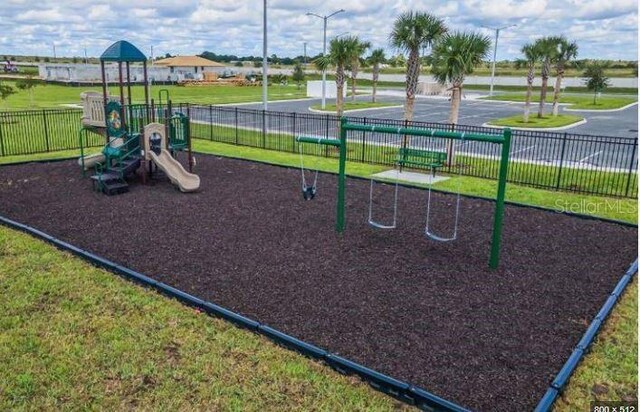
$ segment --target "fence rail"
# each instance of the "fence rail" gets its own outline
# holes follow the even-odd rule
[[[638,138],[587,135],[553,132],[513,130],[511,158],[508,182],[547,189],[606,196],[635,198],[638,194],[637,168],[638,164]],[[190,114],[192,137],[199,139],[284,152],[297,153],[300,149],[294,137],[301,135],[338,138],[339,118],[329,114],[295,113],[257,110],[237,107],[185,104],[172,106],[172,112],[181,112]],[[27,155],[79,148],[78,133],[82,111],[78,109],[54,109],[8,112],[0,112],[0,156]],[[392,134],[353,131],[348,134],[347,160],[393,167],[399,147],[408,146],[413,148],[444,151],[448,142],[437,138],[406,138]],[[463,141],[454,143],[456,163],[444,167],[444,172],[489,179],[497,179],[500,149],[489,143]],[[349,121],[377,125],[445,130],[469,133],[500,134],[500,130],[484,127],[436,123],[357,117],[349,117]],[[151,112],[157,121],[163,119],[166,107],[156,107],[147,111],[137,104],[124,110],[130,125],[137,128],[149,121]],[[337,157],[334,148],[303,144],[302,151],[307,154],[329,157]],[[104,143],[104,138],[97,134],[85,134],[85,146],[98,147]]]

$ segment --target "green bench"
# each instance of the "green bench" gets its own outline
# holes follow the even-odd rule
[[[400,148],[396,160],[396,164],[401,167],[430,168],[435,176],[435,170],[442,167],[445,165],[447,156],[445,152],[424,150],[407,148]]]

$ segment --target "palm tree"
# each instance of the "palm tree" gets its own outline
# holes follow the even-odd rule
[[[335,76],[337,89],[336,104],[336,111],[338,116],[342,116],[344,109],[344,85],[346,77],[345,72],[345,68],[353,61],[354,56],[358,56],[360,40],[355,36],[344,36],[346,37],[335,38],[331,40],[329,50],[327,54],[315,60],[315,64],[320,71],[325,70],[330,66],[334,66],[336,72]]]
[[[473,73],[475,67],[485,59],[490,48],[491,43],[490,38],[476,33],[457,32],[445,35],[435,43],[432,54],[433,62],[431,71],[437,81],[444,85],[451,84],[451,107],[449,119],[450,124],[457,124],[463,83],[466,76]],[[449,140],[447,144],[447,162],[452,165],[454,156],[453,149],[453,141]]]
[[[542,62],[541,75],[542,80],[541,85],[538,114],[538,118],[542,118],[544,114],[544,107],[546,102],[546,98],[548,85],[548,80],[551,67],[551,63],[555,58],[557,48],[558,38],[556,37],[544,37],[534,42],[535,46],[539,51]]]
[[[533,88],[533,84],[535,76],[535,65],[540,59],[541,55],[540,51],[535,43],[529,43],[522,47],[521,51],[525,57],[526,64],[528,69],[527,80],[527,87],[523,120],[526,124],[529,120],[531,101]]]
[[[564,37],[562,36],[558,38],[559,42],[558,41],[555,57],[556,80],[554,90],[552,113],[554,117],[558,115],[558,104],[560,93],[560,89],[565,72],[566,64],[575,59],[578,53],[578,44],[574,41],[569,41]]]
[[[381,48],[372,51],[371,55],[367,58],[368,64],[372,65],[372,83],[373,87],[372,98],[372,102],[375,103],[377,95],[377,85],[379,77],[380,69],[380,65],[386,61],[384,50]]]
[[[357,54],[353,56],[352,60],[349,65],[351,76],[352,97],[352,101],[356,101],[356,87],[357,77],[360,67],[362,63],[362,57],[366,50],[371,47],[371,43],[364,41],[358,41],[357,50]]]
[[[408,11],[402,14],[395,20],[393,29],[389,37],[390,43],[395,47],[409,54],[406,66],[406,94],[405,111],[404,116],[405,120],[412,120],[414,110],[415,96],[420,73],[420,51],[425,48],[431,47],[438,38],[448,31],[443,20],[428,13]]]

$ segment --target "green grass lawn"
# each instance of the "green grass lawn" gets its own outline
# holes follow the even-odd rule
[[[563,114],[559,114],[558,116],[546,115],[541,118],[537,117],[536,112],[529,116],[529,121],[525,123],[522,115],[518,115],[492,120],[487,123],[491,125],[508,127],[541,128],[550,128],[566,126],[582,121],[584,118],[580,116]]]
[[[344,104],[344,111],[362,109],[378,108],[396,106],[398,105],[393,103],[377,102],[369,102],[357,101],[355,102],[349,101]],[[311,106],[312,109],[335,113],[337,109],[336,104],[326,104],[324,111],[319,103]]]
[[[593,94],[562,94],[560,98],[560,103],[566,103],[571,105],[567,108],[574,109],[599,110],[620,108],[635,102],[637,102],[637,97],[630,96],[604,95],[597,99],[597,104],[593,105]],[[491,97],[485,97],[486,100],[510,101],[525,102],[525,93],[502,93]],[[539,96],[534,93],[532,102],[539,102]],[[552,96],[547,96],[547,103],[552,103]],[[534,114],[537,109],[533,106],[532,110]]]
[[[0,227],[0,288],[9,299],[0,300],[0,365],[0,409],[126,409],[308,410],[397,410],[398,404],[353,380],[339,375],[311,361],[275,346],[263,338],[236,328],[222,321],[201,315],[175,301],[131,284],[22,234]],[[578,369],[556,409],[562,411],[581,410],[594,399],[628,399],[635,395],[637,388],[637,284],[635,280],[616,307],[585,360]],[[562,205],[600,205],[583,211],[619,220],[637,222],[637,200],[608,199],[508,185],[507,200],[558,209]],[[194,146],[197,151],[292,166],[299,166],[298,155],[195,139]],[[462,177],[462,193],[494,198],[496,183],[488,180]],[[365,177],[388,168],[349,161],[347,168],[348,175]],[[310,156],[304,160],[308,167],[334,172],[338,169],[336,159]],[[438,189],[452,191],[457,188],[456,178],[437,184]],[[602,387],[606,388],[607,394],[596,395]],[[29,160],[24,155],[11,160]]]
[[[152,97],[158,101],[158,92],[162,89],[169,89],[171,100],[175,103],[186,102],[198,104],[211,104],[234,103],[261,101],[262,91],[261,87],[249,86],[240,87],[232,86],[183,86],[172,85],[168,86],[152,86]],[[31,108],[29,94],[25,91],[19,91],[0,104],[0,110],[16,110],[34,108],[59,108],[66,104],[81,104],[80,93],[84,91],[102,91],[99,86],[80,87],[47,84],[39,85],[33,89],[34,96],[34,107]],[[306,88],[299,89],[296,85],[271,85],[268,91],[270,100],[281,100],[302,98],[306,97]],[[144,89],[140,86],[133,86],[132,91],[134,102],[143,102],[144,96]],[[119,95],[118,87],[111,87],[109,92],[113,95]],[[14,82],[2,82],[14,86]]]
[[[173,300],[119,278],[19,232],[0,227],[0,288],[4,297],[0,305],[0,410],[224,410],[228,411],[291,410],[369,410],[390,411],[399,409],[397,402],[375,391],[357,380],[343,376],[322,365],[273,344],[265,338],[237,328],[224,321],[201,314]]]

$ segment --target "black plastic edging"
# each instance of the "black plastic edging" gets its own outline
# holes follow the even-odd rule
[[[604,323],[635,274],[638,272],[638,260],[636,259],[621,278],[614,289],[613,293],[609,296],[587,329],[572,353],[552,382],[544,395],[535,408],[535,412],[546,412],[550,410],[559,395],[565,387],[573,373],[587,352],[590,346],[593,342],[600,328]]]
[[[211,315],[220,317],[248,330],[258,333],[281,345],[294,350],[306,356],[323,361],[341,373],[357,375],[370,384],[373,388],[390,395],[402,401],[426,410],[453,412],[467,412],[468,410],[454,403],[439,397],[425,390],[383,374],[352,361],[331,353],[246,317],[210,302],[205,301],[194,296],[99,256],[56,238],[44,232],[0,215],[0,224],[26,233],[47,242],[60,249],[71,253],[99,267],[153,289],[163,294],[176,299],[187,305],[198,308]]]

